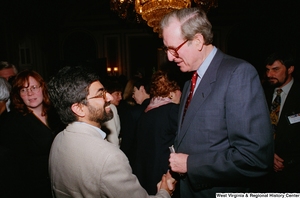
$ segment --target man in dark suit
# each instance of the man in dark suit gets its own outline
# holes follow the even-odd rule
[[[272,102],[275,100],[277,90],[281,89],[282,91],[280,95],[281,101],[279,111],[278,120],[275,120],[274,127],[275,146],[274,163],[274,170],[271,174],[268,183],[271,187],[268,191],[275,192],[300,192],[300,171],[299,167],[300,163],[300,91],[300,85],[292,75],[294,72],[295,66],[295,62],[291,54],[281,52],[276,52],[269,56],[266,61],[266,73],[267,81],[270,86],[266,86],[265,93],[271,111]]]
[[[127,157],[132,168],[134,167],[136,156],[136,150],[137,144],[136,129],[138,121],[144,111],[150,102],[150,83],[148,79],[142,78],[138,78],[134,80],[132,97],[135,101],[137,105],[131,106],[126,107],[128,108],[120,110],[121,129],[122,139],[120,149],[124,152]]]
[[[273,160],[273,142],[272,129],[267,104],[257,71],[252,65],[243,60],[226,55],[212,45],[213,35],[210,24],[204,11],[199,8],[188,8],[175,11],[164,17],[161,22],[161,33],[169,61],[176,62],[182,72],[190,72],[195,71],[196,82],[193,82],[194,90],[190,90],[190,81],[186,82],[183,91],[179,112],[179,126],[174,146],[176,153],[172,153],[169,158],[171,170],[181,174],[180,185],[181,197],[215,197],[217,192],[248,192],[251,181],[264,175],[271,169]],[[186,104],[189,93],[194,94],[186,111]]]

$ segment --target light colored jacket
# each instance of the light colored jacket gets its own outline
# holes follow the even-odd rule
[[[88,125],[82,124],[75,122],[68,125],[66,129],[57,135],[52,145],[49,160],[49,170],[54,197],[59,198],[72,197],[79,198],[83,197],[87,198],[104,197],[124,198],[128,197],[133,198],[142,198],[150,197],[145,190],[141,187],[139,182],[135,175],[133,175],[128,160],[122,151],[117,147],[103,139],[99,132],[94,128]],[[166,198],[170,198],[169,194],[164,190],[160,190],[155,197]]]

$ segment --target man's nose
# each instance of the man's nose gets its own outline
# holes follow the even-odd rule
[[[106,95],[105,100],[108,102],[112,100],[113,98],[111,94],[107,92],[106,91]]]
[[[266,71],[266,76],[269,77],[273,76],[273,72],[271,71]]]
[[[167,52],[167,56],[169,61],[174,61],[175,56],[173,56],[168,50]]]

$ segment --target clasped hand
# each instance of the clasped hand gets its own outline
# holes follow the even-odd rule
[[[157,185],[158,192],[161,188],[162,189],[166,190],[172,197],[172,195],[175,189],[175,186],[177,182],[171,175],[169,171],[167,173],[163,175],[161,180]]]

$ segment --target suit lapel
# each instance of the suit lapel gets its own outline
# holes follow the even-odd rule
[[[285,123],[285,121],[287,118],[287,116],[289,116],[293,114],[299,113],[300,109],[298,109],[296,108],[298,103],[299,103],[299,93],[300,89],[295,80],[288,94],[282,109],[278,123],[278,126],[280,122]]]
[[[190,126],[194,119],[197,119],[196,114],[199,110],[204,102],[210,94],[212,90],[212,86],[216,79],[217,72],[224,55],[220,50],[217,50],[217,52],[211,62],[207,70],[202,78],[200,83],[196,90],[187,110],[185,117],[182,123],[181,123],[183,111],[184,109],[184,105],[187,98],[188,92],[190,85],[185,84],[185,88],[183,92],[184,96],[184,101],[181,102],[180,111],[180,115],[178,133],[176,138],[177,148],[179,147],[182,140],[186,134]],[[186,82],[190,84],[190,81]]]
[[[189,81],[186,81],[183,89],[182,96],[179,108],[180,109],[179,113],[179,117],[178,118],[179,122],[178,126],[181,127],[181,123],[183,114],[186,101],[189,93],[188,90],[190,90],[190,88],[191,80],[187,80]]]

